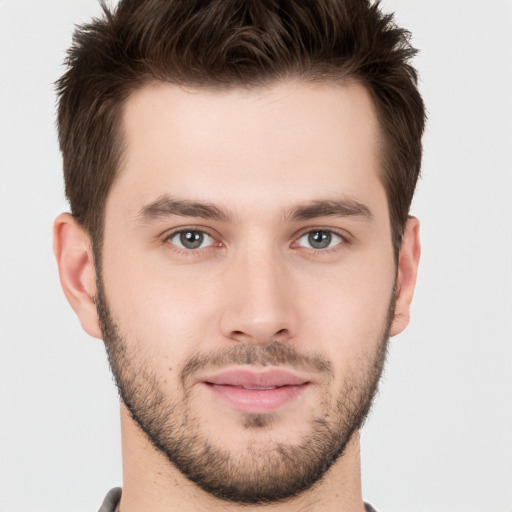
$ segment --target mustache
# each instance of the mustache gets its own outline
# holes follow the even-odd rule
[[[308,354],[302,353],[292,346],[278,341],[270,344],[262,345],[241,344],[207,354],[198,354],[189,358],[180,373],[180,378],[183,385],[192,374],[205,369],[218,369],[234,365],[282,366],[287,365],[299,370],[318,373],[333,378],[333,366],[331,362],[321,355],[316,353]]]

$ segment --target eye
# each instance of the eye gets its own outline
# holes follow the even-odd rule
[[[332,248],[344,242],[344,240],[342,236],[330,230],[322,230],[318,229],[309,232],[300,237],[296,243],[299,246],[311,248],[317,250],[327,249]]]
[[[174,233],[167,238],[167,241],[175,245],[180,248],[190,250],[195,250],[207,247],[213,245],[215,242],[213,238],[208,234],[202,231],[196,230],[189,229],[183,230]]]

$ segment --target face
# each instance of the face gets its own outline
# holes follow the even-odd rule
[[[124,114],[126,155],[106,203],[104,241],[97,295],[98,312],[111,363],[124,402],[136,422],[175,467],[209,493],[226,500],[253,503],[285,499],[315,484],[338,459],[368,410],[382,368],[393,311],[396,272],[385,191],[379,179],[378,128],[372,103],[364,89],[357,85],[336,86],[290,82],[263,89],[223,92],[188,90],[163,84],[144,87],[128,100]]]

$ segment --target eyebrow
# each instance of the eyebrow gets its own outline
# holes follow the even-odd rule
[[[329,216],[336,217],[361,217],[369,221],[373,221],[373,216],[370,209],[361,202],[347,198],[335,199],[317,200],[295,207],[285,214],[286,217],[293,221],[302,221],[316,218]]]
[[[231,220],[232,216],[229,212],[213,204],[173,198],[167,195],[163,195],[151,203],[141,208],[137,215],[137,219],[143,222],[160,219],[173,216],[196,217],[215,220],[223,222],[227,222]]]
[[[194,217],[215,220],[222,222],[230,222],[235,217],[227,210],[208,202],[201,202],[174,198],[168,195],[164,195],[140,209],[137,215],[137,219],[142,222],[157,220],[173,216]],[[334,199],[316,200],[298,205],[284,212],[284,219],[294,222],[329,216],[336,217],[361,217],[369,221],[373,221],[373,216],[369,208],[361,202],[348,198]]]

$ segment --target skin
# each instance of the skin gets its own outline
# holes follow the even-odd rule
[[[397,266],[393,254],[387,199],[379,175],[379,129],[372,101],[363,86],[316,84],[291,81],[253,90],[216,91],[185,89],[166,84],[150,84],[128,98],[123,119],[126,149],[120,172],[108,195],[105,212],[105,233],[102,261],[104,287],[111,314],[130,346],[148,363],[169,396],[180,400],[179,370],[188,358],[244,344],[263,346],[276,341],[291,345],[300,353],[317,353],[332,364],[332,379],[317,378],[303,394],[299,406],[296,400],[276,410],[270,428],[248,429],[243,426],[242,413],[199,386],[191,386],[191,411],[203,426],[203,433],[218,447],[242,455],[248,443],[260,449],[280,443],[298,444],[311,427],[311,418],[322,413],[326,403],[332,404],[347,378],[362,361],[373,360],[381,342],[395,281],[397,294],[390,336],[400,333],[408,323],[420,252],[418,220],[409,218]],[[145,437],[122,404],[121,409],[124,478],[121,508],[124,512],[139,510],[258,510],[259,505],[241,506],[216,499],[187,480]],[[87,333],[102,338],[95,302],[96,278],[89,237],[68,213],[60,215],[54,225],[54,247],[64,291]],[[362,511],[359,452],[359,434],[354,433],[345,451],[319,483],[290,501],[264,506],[265,510]],[[205,218],[194,215],[147,215],[148,207],[163,197],[212,204],[230,214],[225,218]],[[289,213],[315,201],[343,201],[364,206],[365,214],[316,215],[306,219],[293,218]],[[203,231],[211,236],[200,250],[178,248],[179,236],[172,235],[182,227]],[[316,228],[335,233],[330,248],[314,250],[306,235]]]

